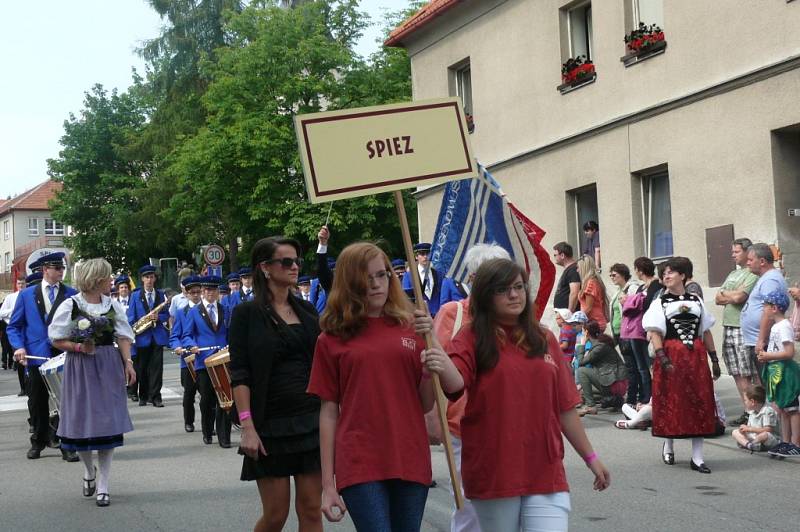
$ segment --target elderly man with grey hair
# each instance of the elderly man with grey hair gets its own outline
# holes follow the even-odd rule
[[[764,350],[770,330],[769,317],[764,311],[764,299],[766,295],[776,290],[787,292],[787,284],[781,272],[774,267],[774,259],[772,251],[766,243],[756,243],[749,247],[747,258],[747,266],[758,278],[742,310],[741,317],[741,327],[744,344],[749,356],[755,358],[758,353]]]
[[[468,279],[463,285],[466,293],[463,299],[447,302],[443,301],[434,321],[434,331],[441,345],[446,349],[452,339],[459,330],[471,322],[469,310],[469,289],[476,272],[483,263],[491,259],[500,258],[511,259],[509,254],[503,247],[494,244],[477,244],[468,249],[464,259],[467,267]],[[449,403],[447,409],[448,427],[451,435],[457,468],[460,473],[461,455],[460,422],[464,414],[466,403],[466,393],[457,402]],[[465,503],[461,510],[453,509],[451,524],[451,532],[480,532],[480,527],[472,504],[466,499]],[[429,419],[433,424],[438,423],[437,419]],[[436,416],[434,409],[428,416]]]

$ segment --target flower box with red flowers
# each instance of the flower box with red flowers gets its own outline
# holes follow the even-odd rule
[[[572,88],[595,79],[596,75],[595,66],[592,61],[583,56],[568,59],[562,66],[562,84],[557,88],[562,91],[567,88]]]
[[[646,25],[640,22],[639,27],[624,37],[624,40],[628,53],[620,59],[627,67],[645,58],[662,53],[666,47],[666,43],[664,31],[657,25]]]

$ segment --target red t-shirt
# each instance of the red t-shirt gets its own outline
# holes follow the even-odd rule
[[[318,336],[308,391],[324,400],[339,403],[340,414],[336,428],[334,465],[337,489],[341,490],[354,484],[391,479],[398,479],[430,485],[431,481],[431,459],[423,412],[418,390],[422,376],[421,352],[425,347],[424,339],[416,334],[413,329],[400,327],[382,318],[369,318],[368,326],[348,341],[324,333]]]
[[[450,356],[463,377],[468,397],[465,414],[461,422],[462,449],[462,477],[466,497],[473,499],[489,499],[561,492],[569,489],[562,461],[564,453],[559,414],[575,407],[581,401],[571,371],[563,362],[560,349],[554,335],[548,333],[548,354],[543,357],[527,358],[526,353],[511,343],[501,343],[498,364],[490,370],[477,375],[475,355],[475,335],[468,326],[457,334],[449,349]]]

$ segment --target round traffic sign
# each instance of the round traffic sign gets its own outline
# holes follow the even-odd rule
[[[221,246],[217,245],[209,245],[205,250],[204,254],[204,258],[205,262],[209,265],[216,266],[222,264],[225,258],[225,251]]]

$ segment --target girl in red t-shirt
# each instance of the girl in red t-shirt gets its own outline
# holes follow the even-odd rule
[[[444,391],[452,398],[457,398],[465,389],[469,396],[462,424],[462,473],[465,495],[472,500],[483,530],[495,532],[538,530],[567,530],[570,503],[563,461],[562,432],[595,475],[594,488],[603,491],[610,483],[610,475],[593,450],[575,409],[580,400],[569,369],[558,356],[550,356],[545,335],[535,319],[532,304],[528,295],[528,276],[524,269],[508,259],[493,259],[483,264],[477,272],[470,296],[470,312],[474,322],[456,335],[450,346],[450,357],[436,347],[424,352],[427,369],[439,374]]]
[[[357,530],[419,531],[431,478],[431,461],[424,416],[433,406],[434,398],[431,382],[421,360],[425,342],[419,334],[432,332],[432,320],[426,313],[413,310],[385,253],[372,243],[357,243],[349,246],[339,255],[332,290],[321,320],[322,333],[317,342],[308,390],[322,399],[320,415],[320,445],[323,485],[322,510],[328,521],[339,521],[348,510]]]

